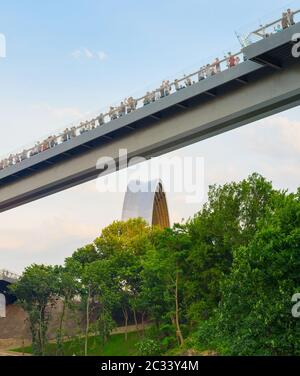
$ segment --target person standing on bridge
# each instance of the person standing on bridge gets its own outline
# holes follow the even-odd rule
[[[37,142],[31,151],[30,155],[33,156],[39,154],[40,144],[40,142]]]
[[[2,161],[3,169],[8,167],[9,166],[8,161],[8,159],[6,158]]]
[[[64,142],[68,141],[69,139],[69,128],[66,128],[63,133],[62,140]]]
[[[215,71],[215,73],[220,73],[221,71],[221,67],[219,58],[216,58],[213,64]]]
[[[198,73],[198,80],[199,82],[204,80],[205,78],[205,67],[201,67]]]
[[[167,81],[164,81],[164,90],[165,96],[166,96],[170,95],[171,89],[170,85],[170,81],[169,80],[165,80]]]
[[[151,98],[151,93],[148,91],[145,96],[143,101],[143,105],[145,106],[150,104]]]
[[[287,12],[288,26],[292,26],[295,25],[294,16],[294,14],[291,9],[288,9]]]
[[[163,81],[160,87],[160,97],[163,98],[164,98],[165,94],[165,81]]]
[[[206,78],[207,78],[211,77],[212,73],[212,72],[210,64],[207,64],[205,68],[205,72]]]
[[[43,152],[49,149],[49,140],[44,140],[41,144],[41,146],[40,151]]]
[[[151,92],[149,98],[150,102],[152,102],[152,103],[156,101],[156,91],[155,90]]]
[[[97,120],[93,119],[89,122],[89,130],[92,130],[96,128],[96,121]]]
[[[289,22],[288,13],[286,12],[285,11],[282,15],[282,19],[281,24],[282,22],[282,28],[283,30],[288,28],[289,26]]]
[[[176,92],[177,91],[178,91],[184,88],[183,85],[180,84],[178,79],[175,79],[174,84]]]
[[[27,150],[23,150],[20,154],[20,162],[21,162],[27,159]]]
[[[87,132],[87,130],[84,123],[82,121],[79,126],[79,130],[80,134],[85,134],[83,133]]]
[[[185,79],[185,83],[186,87],[188,87],[192,85],[192,82],[190,77],[186,77],[186,75],[184,75]]]
[[[123,101],[122,101],[118,109],[118,113],[119,117],[122,117],[126,115],[126,107]]]
[[[277,24],[275,28],[274,26],[274,32],[277,33],[281,32],[282,30],[282,28],[280,24]]]
[[[74,125],[70,130],[70,139],[76,137],[76,128]]]
[[[117,116],[115,108],[112,106],[111,105],[109,112],[110,119],[113,120],[117,119]]]
[[[136,109],[137,103],[137,101],[131,96],[126,100],[127,112],[128,114],[132,112]]]
[[[104,116],[102,112],[98,117],[97,119],[98,121],[99,126],[100,126],[104,125],[105,121],[104,120]]]
[[[227,65],[230,68],[232,68],[236,66],[236,60],[235,56],[232,55],[230,51],[228,54]]]

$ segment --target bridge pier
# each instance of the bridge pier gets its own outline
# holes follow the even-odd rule
[[[4,294],[0,293],[0,319],[2,318],[6,318],[6,298]]]

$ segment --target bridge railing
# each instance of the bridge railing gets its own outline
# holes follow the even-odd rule
[[[9,271],[2,269],[4,270],[0,270],[0,280],[17,281],[19,279],[19,275],[16,274]]]
[[[204,65],[200,69],[193,72],[178,79],[170,80],[165,80],[159,88],[148,92],[144,95],[137,98],[130,97],[125,100],[119,106],[113,107],[106,111],[78,124],[74,122],[66,128],[48,136],[34,145],[23,149],[5,156],[4,158],[0,158],[0,171],[8,167],[19,163],[33,156],[41,153],[63,143],[67,142],[73,138],[90,131],[107,123],[115,119],[120,118],[140,108],[162,99],[180,90],[183,90],[197,82],[201,81],[221,72],[227,69],[230,69],[244,60],[244,56],[242,50],[234,54],[229,53],[223,59],[217,60],[212,63]],[[271,35],[275,32],[279,32],[281,30],[274,31],[274,26],[281,22],[281,18],[262,26],[243,37],[237,36],[243,48],[244,47],[261,39]],[[300,9],[293,12],[295,19],[300,15]]]
[[[43,140],[38,142],[33,146],[25,147],[15,152],[0,158],[0,171],[7,167],[17,164],[33,156],[50,149],[60,144],[67,142],[73,138],[78,136],[84,133],[104,125],[115,119],[120,118],[136,110],[173,94],[177,91],[182,90],[192,85],[197,82],[208,78],[220,72],[230,68],[229,56],[227,56],[217,62],[205,65],[199,69],[178,79],[164,81],[165,85],[149,92],[144,95],[137,98],[128,98],[126,104],[124,103],[124,108],[118,107],[111,107],[111,109],[99,115],[79,123],[73,122],[66,128],[52,133],[52,135],[46,136]],[[231,55],[231,59],[235,59],[236,65],[243,60],[243,53],[240,51]],[[2,160],[3,165],[1,165]]]

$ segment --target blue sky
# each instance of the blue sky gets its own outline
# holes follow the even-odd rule
[[[282,10],[289,7],[300,8],[300,3],[296,1],[264,0],[241,1],[171,0],[55,0],[51,1],[21,0],[0,1],[0,33],[5,35],[7,43],[7,59],[0,59],[0,155],[37,140],[49,133],[89,113],[98,111],[110,103],[115,103],[130,94],[135,95],[143,93],[149,88],[154,88],[164,79],[189,72],[216,57],[239,48],[234,31],[246,32],[256,28],[262,22],[279,18]],[[0,266],[19,271],[27,264],[33,262],[60,262],[75,249],[96,237],[102,227],[120,216],[123,194],[97,194],[92,182],[82,186],[0,215]],[[259,171],[272,180],[279,187],[294,190],[300,184],[297,170],[300,160],[299,108],[285,113],[190,147],[171,154],[202,156],[206,164],[206,185],[239,179],[254,171]],[[190,217],[200,207],[194,205],[186,206],[182,195],[174,194],[169,198],[173,220]],[[33,247],[31,239],[35,236],[40,237]]]

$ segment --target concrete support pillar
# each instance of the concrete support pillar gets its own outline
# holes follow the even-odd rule
[[[0,318],[5,318],[6,316],[6,299],[5,295],[0,293]]]

